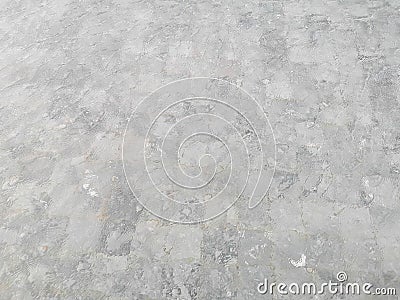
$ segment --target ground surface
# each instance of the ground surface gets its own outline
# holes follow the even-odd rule
[[[257,284],[265,278],[280,282],[322,282],[335,279],[338,271],[345,271],[351,281],[370,282],[376,286],[400,288],[400,70],[400,1],[91,1],[10,1],[2,0],[0,7],[0,299],[270,299],[257,293]],[[268,197],[254,210],[247,209],[247,203],[239,201],[225,214],[207,223],[192,225],[171,224],[151,215],[136,201],[126,182],[121,161],[122,137],[132,108],[151,91],[171,81],[194,76],[224,78],[244,88],[259,102],[267,113],[276,138],[277,167]],[[309,299],[307,295],[292,299]],[[318,299],[331,299],[327,294]]]

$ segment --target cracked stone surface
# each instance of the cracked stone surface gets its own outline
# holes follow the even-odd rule
[[[266,278],[279,282],[324,282],[335,279],[338,271],[345,271],[352,282],[369,282],[378,287],[396,287],[400,293],[400,6],[399,0],[297,1],[206,1],[66,0],[52,1],[30,0],[2,0],[0,7],[0,299],[244,299],[288,299],[292,296],[260,295],[256,286]],[[246,201],[239,200],[226,213],[208,222],[190,225],[172,223],[153,216],[134,197],[125,178],[121,158],[122,138],[132,109],[152,91],[172,81],[197,76],[221,78],[240,86],[256,99],[268,116],[276,139],[276,171],[267,196],[255,209],[249,211]],[[318,299],[372,299],[367,297],[321,295]],[[317,299],[311,296],[299,295],[291,299]]]

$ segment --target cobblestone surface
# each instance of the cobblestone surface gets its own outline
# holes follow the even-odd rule
[[[0,299],[269,299],[257,293],[257,285],[265,279],[286,282],[323,281],[334,280],[338,271],[345,271],[351,281],[370,282],[376,286],[400,288],[400,44],[400,1],[302,1],[140,1],[2,0],[0,7]],[[246,201],[239,200],[230,210],[209,222],[191,225],[176,224],[157,218],[144,209],[132,194],[124,175],[121,156],[123,134],[132,109],[150,92],[171,81],[194,76],[221,78],[240,86],[256,99],[267,114],[276,138],[276,171],[266,199],[254,210],[248,210]]]

